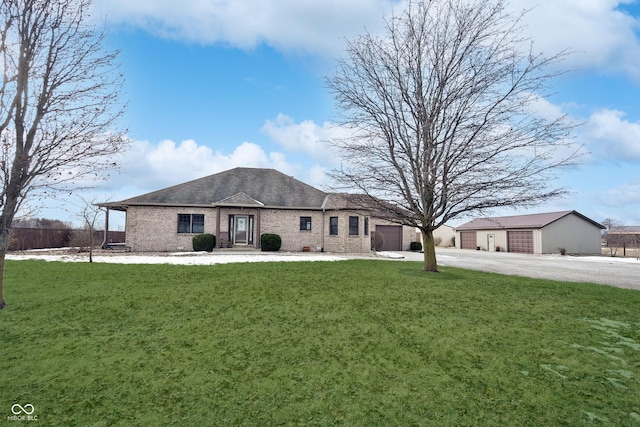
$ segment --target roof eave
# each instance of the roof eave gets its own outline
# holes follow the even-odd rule
[[[309,207],[299,206],[277,206],[250,204],[230,204],[226,203],[196,204],[160,203],[154,202],[114,202],[112,203],[105,203],[95,204],[98,206],[116,210],[121,210],[126,211],[130,206],[149,207],[168,207],[185,208],[213,208],[217,207],[224,208],[245,208],[268,209],[291,210],[323,210],[323,206],[313,206]]]

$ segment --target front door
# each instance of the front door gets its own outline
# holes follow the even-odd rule
[[[236,215],[235,218],[234,243],[240,245],[246,245],[248,242],[248,238],[249,220],[248,216],[240,216]]]

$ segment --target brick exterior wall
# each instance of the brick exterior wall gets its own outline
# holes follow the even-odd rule
[[[371,220],[369,220],[369,231],[365,236],[364,231],[364,225],[366,216],[360,212],[344,211],[326,211],[325,238],[325,250],[329,252],[348,253],[357,253],[370,252],[371,248]],[[358,223],[359,228],[357,235],[349,235],[349,216],[356,216],[359,218]],[[330,235],[330,217],[338,217],[338,235]]]
[[[271,233],[280,235],[282,242],[281,251],[300,252],[307,245],[311,251],[323,250],[327,252],[346,253],[368,253],[371,247],[370,238],[376,224],[391,224],[374,218],[369,218],[369,233],[364,235],[365,216],[362,212],[337,210],[333,211],[270,209],[244,208],[219,208],[220,216],[219,234],[228,233],[229,223],[229,215],[242,216],[254,215],[253,247],[259,247],[260,234]],[[192,251],[192,240],[195,234],[189,233],[178,233],[178,214],[204,214],[204,232],[216,235],[218,243],[220,238],[216,232],[218,207],[168,207],[130,206],[127,211],[126,226],[126,244],[134,251],[157,251],[161,252]],[[411,227],[403,227],[403,250],[408,250],[411,241],[415,241],[415,230]],[[349,235],[349,216],[358,216],[359,229],[357,235]],[[334,236],[330,235],[330,217],[338,216],[338,235]],[[300,230],[300,216],[311,217],[311,230]]]
[[[323,215],[321,211],[299,210],[284,210],[268,209],[262,211],[261,220],[261,233],[271,233],[280,235],[282,242],[281,250],[286,251],[297,252],[302,251],[304,246],[309,246],[311,251],[315,251],[322,247],[322,231]],[[311,217],[311,230],[300,230],[300,216]]]
[[[161,252],[188,251],[193,251],[192,240],[196,234],[186,233],[178,233],[178,214],[204,214],[204,233],[215,234],[215,208],[154,207],[130,206],[127,211],[126,224],[126,245],[131,247],[133,251],[157,251]]]

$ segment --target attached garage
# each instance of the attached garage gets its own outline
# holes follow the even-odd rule
[[[510,252],[530,254],[534,253],[533,235],[533,231],[507,231],[507,250]]]
[[[475,249],[479,247],[483,250],[532,254],[538,254],[557,253],[563,250],[570,254],[600,254],[601,248],[600,244],[602,225],[575,211],[564,211],[548,213],[475,219],[456,228],[456,246],[461,249]]]
[[[476,249],[478,245],[477,244],[477,233],[474,231],[466,231],[460,233],[460,243],[462,249]]]
[[[383,242],[382,247],[378,250],[383,251],[402,251],[402,242],[403,230],[402,226],[390,225],[376,225],[376,231],[383,235]]]

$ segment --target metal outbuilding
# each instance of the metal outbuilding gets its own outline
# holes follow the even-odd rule
[[[568,211],[523,215],[475,219],[456,228],[456,247],[463,249],[512,252],[534,254],[543,254],[563,252],[574,254],[600,254],[601,248],[601,230],[605,228],[595,221],[575,211]]]

